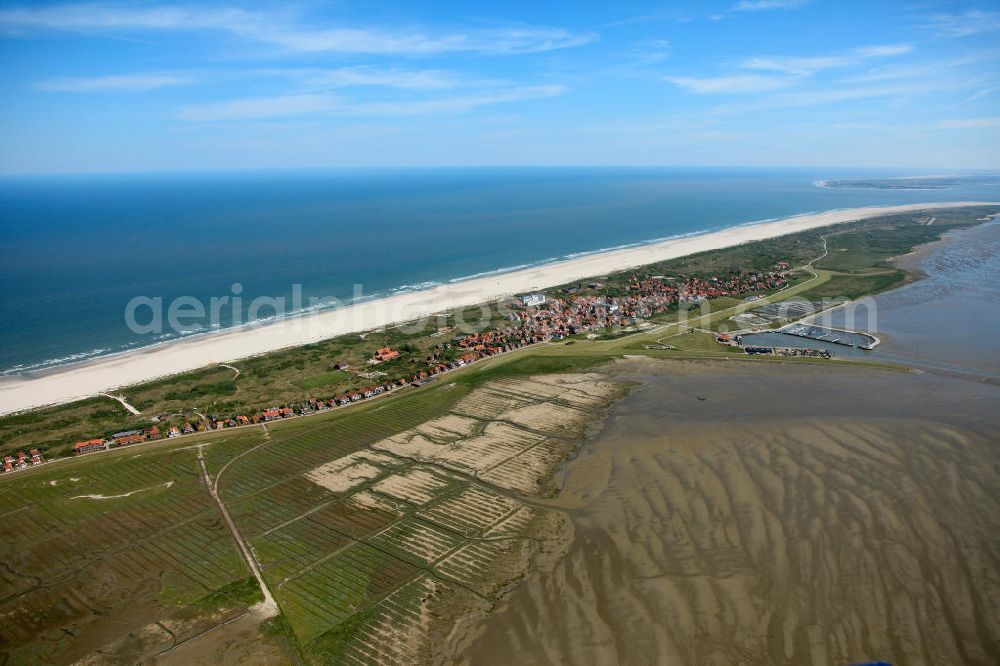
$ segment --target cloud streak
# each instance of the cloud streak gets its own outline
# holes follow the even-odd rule
[[[706,77],[702,78],[690,77],[667,77],[668,81],[690,92],[698,94],[737,94],[769,91],[788,86],[792,83],[791,79],[757,75],[742,75],[738,76]]]
[[[729,11],[740,12],[750,12],[771,10],[790,9],[796,8],[805,4],[808,0],[742,0],[731,7]]]
[[[47,30],[106,33],[129,31],[180,31],[207,30],[224,31],[242,38],[274,45],[290,51],[309,53],[340,53],[420,56],[447,53],[476,52],[488,54],[513,54],[539,52],[580,46],[598,40],[595,33],[573,33],[560,28],[528,25],[445,32],[411,27],[396,29],[360,27],[308,27],[283,15],[247,11],[239,8],[131,7],[99,3],[54,5],[46,7],[19,7],[0,10],[0,29],[11,35]]]
[[[825,70],[854,66],[871,59],[891,57],[909,53],[913,46],[906,44],[890,44],[859,47],[844,53],[828,55],[803,57],[787,56],[761,56],[744,59],[735,65],[738,69],[761,72],[765,74],[741,74],[707,77],[687,77],[671,76],[666,79],[679,87],[696,94],[743,94],[764,92],[792,86]]]
[[[184,120],[199,122],[213,122],[233,120],[253,120],[282,117],[305,116],[358,116],[369,117],[438,115],[443,116],[462,114],[490,105],[550,97],[561,94],[565,89],[560,86],[545,85],[541,86],[525,86],[424,100],[373,102],[360,102],[333,94],[306,94],[243,98],[189,106],[179,112],[178,117]]]
[[[942,35],[950,37],[965,37],[996,32],[1000,32],[1000,12],[994,11],[972,10],[961,13],[953,14],[940,14],[930,17],[924,26]]]
[[[189,106],[182,109],[178,115],[182,119],[191,121],[206,122],[229,120],[249,120],[269,118],[308,115],[331,111],[336,106],[337,98],[331,95],[302,94],[262,97],[251,97]]]
[[[852,66],[871,59],[899,56],[911,52],[914,48],[908,44],[890,44],[869,46],[857,48],[845,53],[832,55],[808,57],[768,56],[750,58],[741,62],[739,68],[778,72],[802,76],[810,76],[821,70]]]
[[[462,84],[459,78],[447,72],[439,70],[411,70],[365,66],[329,69],[309,68],[280,68],[261,70],[257,73],[264,76],[284,77],[295,80],[306,86],[317,88],[384,87],[408,90],[439,90],[456,88]]]
[[[140,73],[138,74],[102,76],[98,77],[73,77],[50,79],[38,82],[33,86],[37,90],[48,92],[70,92],[89,93],[112,92],[142,92],[167,87],[187,85],[195,83],[195,78],[187,76],[163,73]]]
[[[942,120],[937,124],[941,127],[951,129],[971,129],[994,128],[1000,128],[1000,117],[989,117],[985,118],[948,119]]]

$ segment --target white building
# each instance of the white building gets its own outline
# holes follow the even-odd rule
[[[540,293],[534,293],[536,294],[531,294],[521,297],[521,301],[525,307],[535,307],[545,303],[546,299],[545,295]]]

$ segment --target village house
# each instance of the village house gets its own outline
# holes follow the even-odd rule
[[[683,278],[634,274],[626,278],[623,296],[578,295],[575,289],[564,289],[567,298],[549,298],[539,293],[524,296],[512,304],[530,309],[508,316],[511,325],[478,333],[455,337],[453,343],[465,351],[453,361],[447,361],[442,353],[433,353],[425,357],[426,368],[407,378],[403,377],[339,394],[326,400],[311,398],[303,404],[268,409],[251,416],[212,417],[212,421],[189,423],[169,428],[167,436],[171,438],[200,431],[260,423],[345,405],[379,395],[410,383],[414,386],[424,385],[437,375],[472,363],[480,359],[549,340],[561,340],[568,336],[620,326],[630,326],[684,303],[694,303],[713,298],[751,295],[746,300],[757,300],[762,292],[778,289],[788,285],[784,272],[748,273],[736,271],[726,275],[705,277],[691,276]],[[110,444],[101,439],[80,442],[74,446],[74,452],[81,453],[137,443],[162,436],[158,428],[154,426],[144,431],[126,431],[113,435]],[[4,471],[36,464],[33,450],[30,458],[22,453],[16,458],[8,455],[4,460]],[[401,354],[387,346],[376,350],[370,362],[376,364],[397,359]],[[385,372],[373,372],[363,375],[373,380],[387,376]],[[440,351],[452,349],[452,341],[435,346]],[[721,344],[730,343],[729,336],[722,334],[717,339]],[[781,260],[776,268],[787,269],[789,263]],[[603,283],[588,283],[589,288],[603,288]],[[350,366],[338,362],[334,367],[343,370]],[[547,303],[546,309],[532,309]]]
[[[373,357],[369,362],[373,364],[378,364],[384,362],[390,361],[400,356],[400,352],[393,350],[389,347],[377,349]]]
[[[141,431],[129,431],[122,433],[118,433],[112,436],[112,440],[108,445],[109,448],[132,445],[141,443],[146,440],[143,436]]]
[[[467,352],[467,353],[460,355],[457,360],[459,366],[463,366],[469,363],[471,363],[478,359],[478,355],[474,352]]]
[[[73,448],[75,454],[80,454],[103,450],[106,448],[106,443],[104,439],[91,439],[93,440],[82,441],[75,444]]]

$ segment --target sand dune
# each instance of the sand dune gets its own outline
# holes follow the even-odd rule
[[[197,336],[58,369],[31,378],[15,377],[0,380],[0,414],[85,398],[110,389],[130,385],[210,365],[295,346],[348,333],[374,329],[389,324],[414,320],[425,315],[482,303],[503,295],[521,293],[694,253],[880,215],[925,209],[977,205],[983,202],[947,202],[847,209],[798,216],[595,254],[518,271],[438,286],[432,289],[403,294],[302,317],[291,318],[261,326]]]
[[[925,376],[849,371],[754,367],[753,373],[731,369],[733,377],[680,364],[659,364],[660,374],[616,408],[602,435],[570,464],[559,503],[573,520],[576,535],[566,556],[536,573],[511,595],[503,610],[467,637],[461,663],[794,664],[843,664],[882,658],[896,664],[993,664],[1000,660],[1000,455],[998,417],[985,417],[1000,396],[995,388]],[[780,391],[781,404],[769,404],[770,390]],[[920,419],[905,418],[919,404]]]

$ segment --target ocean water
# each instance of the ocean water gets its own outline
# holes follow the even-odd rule
[[[1000,187],[979,185],[938,191],[842,190],[815,187],[817,179],[910,175],[870,170],[615,168],[386,169],[185,174],[17,177],[0,179],[0,272],[5,294],[0,303],[0,374],[22,373],[202,333],[248,320],[247,305],[259,295],[286,299],[286,314],[299,284],[303,306],[317,298],[315,307],[390,294],[612,248],[784,216],[845,207],[970,199],[1000,200]],[[207,305],[212,297],[232,297],[238,290],[243,304],[239,311],[223,305],[217,317],[189,318],[180,330],[137,334],[127,328],[124,311],[134,297],[162,298],[164,319],[169,302],[186,295]],[[274,317],[274,308],[256,311],[256,318]],[[140,308],[138,320],[148,320],[148,309]]]

